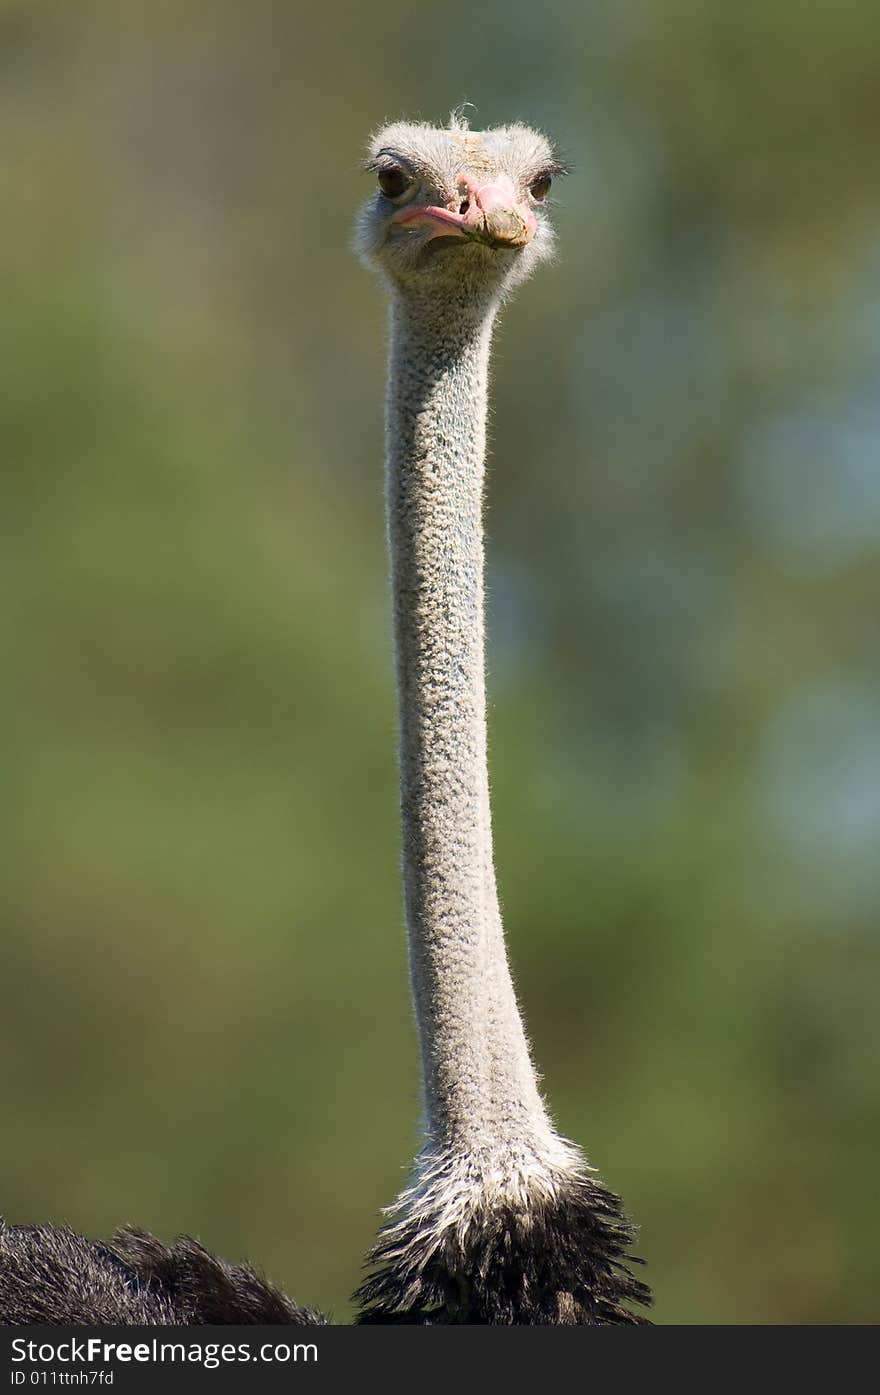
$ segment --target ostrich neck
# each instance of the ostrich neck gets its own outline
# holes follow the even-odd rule
[[[393,304],[387,427],[387,504],[399,705],[403,870],[412,988],[421,1046],[427,1148],[488,1157],[513,1151],[533,1153],[553,1137],[537,1086],[507,964],[494,876],[487,767],[484,664],[484,606],[482,512],[489,347],[497,303],[478,305],[464,287],[458,296],[399,295]]]

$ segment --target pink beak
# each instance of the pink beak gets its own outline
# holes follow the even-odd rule
[[[465,173],[458,178],[459,198],[449,207],[419,204],[406,206],[393,216],[392,222],[403,227],[426,226],[430,228],[429,238],[449,236],[466,236],[495,248],[516,248],[525,246],[534,235],[537,225],[536,217],[528,202],[519,197],[510,178],[504,174],[482,183]]]

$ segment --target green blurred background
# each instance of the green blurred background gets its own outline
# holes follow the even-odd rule
[[[349,255],[351,219],[370,182],[357,165],[369,129],[401,113],[436,120],[467,98],[475,127],[521,117],[554,133],[575,170],[558,192],[559,257],[506,310],[496,350],[489,528],[491,746],[499,875],[514,964],[554,1113],[633,1208],[661,1322],[851,1322],[877,1319],[880,825],[880,180],[880,11],[868,0],[716,4],[701,0],[291,4],[286,0],[0,0],[0,160],[3,729],[0,1208],[13,1220],[53,1219],[99,1235],[130,1219],[168,1236],[188,1230],[231,1258],[250,1256],[296,1296],[344,1318],[379,1208],[394,1196],[415,1143],[417,1075],[401,923],[381,472],[384,306],[380,289]]]

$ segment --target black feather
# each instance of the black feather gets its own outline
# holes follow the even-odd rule
[[[644,1324],[649,1320],[630,1311],[630,1305],[647,1306],[651,1301],[650,1289],[632,1274],[629,1264],[642,1262],[627,1255],[634,1232],[623,1211],[620,1199],[600,1182],[587,1177],[571,1180],[554,1202],[542,1201],[520,1210],[487,1206],[463,1232],[453,1227],[432,1234],[419,1219],[393,1222],[382,1232],[367,1262],[374,1270],[354,1296],[361,1305],[359,1323],[538,1325]]]
[[[327,1321],[320,1314],[300,1307],[247,1266],[235,1266],[218,1259],[189,1237],[179,1237],[170,1248],[145,1231],[124,1229],[106,1243],[90,1241],[65,1227],[39,1226],[8,1227],[0,1221],[0,1325],[184,1325],[319,1324]]]

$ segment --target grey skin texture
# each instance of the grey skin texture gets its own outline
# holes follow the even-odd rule
[[[360,1291],[367,1320],[553,1322],[636,1321],[622,1303],[646,1301],[647,1293],[618,1261],[631,1235],[617,1199],[596,1180],[580,1152],[555,1131],[542,1100],[509,970],[494,873],[487,759],[484,665],[483,503],[489,354],[495,317],[506,296],[553,252],[553,234],[543,201],[547,179],[563,171],[546,137],[520,124],[476,133],[455,117],[447,130],[399,122],[376,132],[367,163],[381,184],[359,215],[355,245],[364,262],[382,275],[390,300],[390,348],[386,424],[386,496],[398,696],[402,861],[412,990],[422,1059],[424,1141],[410,1181],[393,1207],[371,1258],[372,1274]],[[591,1307],[582,1274],[532,1273],[519,1248],[549,1247],[539,1221],[548,1216],[565,1233],[586,1228],[602,1273],[586,1285],[607,1290]],[[400,221],[400,211],[422,205],[475,212],[472,190],[501,181],[520,213],[495,208],[463,236],[441,236],[442,227]],[[545,1286],[544,1306],[529,1302],[528,1283]],[[568,1244],[565,1265],[580,1263]]]

